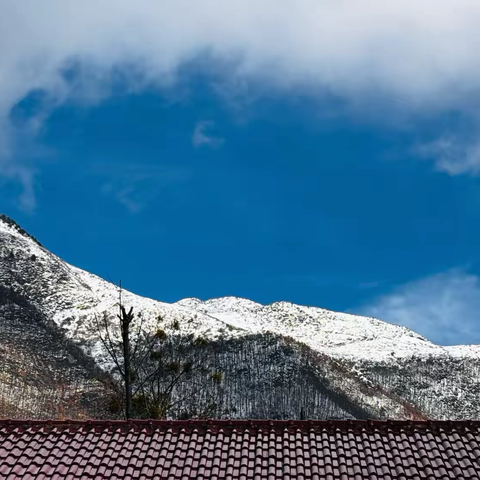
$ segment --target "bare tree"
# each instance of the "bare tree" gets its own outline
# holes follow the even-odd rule
[[[152,418],[166,418],[169,414],[177,418],[208,417],[213,415],[219,410],[216,401],[216,390],[222,382],[222,373],[214,364],[212,360],[212,353],[205,339],[189,334],[182,334],[180,325],[178,321],[173,321],[170,326],[172,332],[168,335],[161,327],[152,335],[146,337],[141,353],[140,360],[136,366],[135,373],[135,382],[133,394],[133,402],[137,415]]]
[[[99,337],[108,356],[113,361],[113,375],[120,379],[120,385],[114,381],[113,389],[118,402],[116,407],[123,407],[125,418],[164,418],[168,416],[188,418],[195,417],[212,417],[218,410],[215,392],[221,387],[222,373],[215,367],[212,354],[205,339],[182,333],[180,323],[175,320],[169,326],[170,334],[161,328],[165,323],[161,317],[156,318],[158,327],[154,332],[145,332],[145,319],[141,312],[135,315],[132,307],[128,311],[121,303],[121,285],[120,283],[119,313],[116,317],[118,324],[113,324],[105,311],[101,321],[97,322]]]

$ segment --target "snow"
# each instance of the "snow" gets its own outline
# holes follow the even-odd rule
[[[388,323],[377,319],[330,311],[321,308],[296,305],[288,302],[278,302],[268,305],[262,305],[247,299],[232,297],[217,298],[204,301],[194,298],[189,298],[170,304],[139,296],[123,290],[122,297],[125,305],[134,307],[135,312],[142,312],[147,320],[147,325],[153,326],[158,316],[168,319],[177,318],[189,322],[186,328],[190,332],[217,338],[227,327],[229,336],[239,336],[255,333],[270,332],[288,336],[309,346],[317,351],[341,358],[352,359],[360,358],[381,361],[392,361],[392,357],[425,356],[431,355],[480,356],[480,346],[441,347],[405,327]],[[38,301],[45,312],[53,317],[57,324],[64,328],[70,337],[91,337],[94,320],[105,312],[115,314],[118,309],[118,287],[92,274],[68,264],[38,245],[30,238],[20,233],[12,226],[0,221],[0,235],[3,244],[24,255],[36,255],[38,264],[42,264],[42,282],[45,293]],[[79,325],[79,319],[84,319],[83,325]]]
[[[171,304],[139,296],[123,289],[121,302],[127,307],[134,306],[134,311],[143,315],[145,329],[168,328],[173,320],[179,320],[183,332],[205,337],[212,340],[223,338],[239,338],[254,334],[271,333],[291,338],[310,347],[313,351],[327,355],[341,365],[350,365],[351,378],[342,388],[354,391],[361,384],[371,386],[371,381],[357,365],[399,365],[413,358],[461,359],[480,359],[480,345],[443,347],[435,344],[406,327],[392,324],[377,319],[330,311],[317,307],[297,305],[287,302],[276,302],[269,305],[263,305],[244,298],[232,297],[215,298],[203,301],[197,298],[187,298]],[[13,227],[0,220],[0,262],[13,252],[16,258],[8,272],[0,270],[0,282],[13,282],[12,286],[36,303],[37,307],[60,326],[68,337],[80,343],[107,371],[111,366],[103,354],[98,337],[99,320],[106,313],[112,320],[118,311],[119,288],[97,276],[68,264]],[[378,393],[369,400],[372,405],[379,402],[391,411],[398,412],[398,403]],[[462,396],[462,392],[457,393],[454,387],[450,395]]]
[[[454,346],[448,346],[443,348],[451,355],[458,358],[480,358],[480,345],[456,345]]]

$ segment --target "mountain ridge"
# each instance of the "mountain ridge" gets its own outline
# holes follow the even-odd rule
[[[387,323],[377,319],[284,302],[276,302],[266,305],[237,297],[224,297],[205,300],[186,298],[173,303],[160,302],[122,290],[123,304],[145,315],[145,329],[166,328],[173,320],[181,323],[183,333],[203,336],[211,342],[235,345],[238,351],[248,347],[262,357],[256,346],[246,347],[240,344],[254,337],[253,344],[262,344],[262,339],[271,334],[278,339],[276,348],[282,351],[283,337],[295,343],[295,355],[323,362],[323,370],[315,373],[322,385],[330,384],[337,394],[349,397],[363,411],[375,412],[376,417],[384,415],[399,418],[414,415],[435,417],[441,410],[440,401],[456,395],[469,399],[457,406],[454,415],[480,415],[480,408],[467,392],[473,388],[467,377],[479,374],[480,346],[443,347],[435,344],[406,327]],[[105,371],[109,372],[112,366],[98,338],[98,317],[106,312],[113,323],[118,307],[118,287],[95,275],[68,264],[46,249],[12,220],[0,217],[0,285],[7,286],[20,296],[26,298],[47,318],[53,321],[67,339],[75,343]],[[415,365],[422,374],[422,387],[417,387],[415,379],[405,380],[420,397],[408,395],[390,378],[396,370],[403,371],[406,365]],[[448,370],[454,367],[462,371],[462,381],[448,376]],[[439,398],[436,386],[439,376],[444,376],[445,387]],[[239,372],[233,367],[226,365],[233,378]],[[345,377],[339,382],[334,376],[337,369]],[[436,364],[449,365],[439,372],[434,368]],[[309,354],[300,354],[302,344],[308,349]],[[262,360],[263,368],[269,368],[267,360]],[[295,360],[293,368],[304,368]],[[237,387],[232,382],[231,391]]]

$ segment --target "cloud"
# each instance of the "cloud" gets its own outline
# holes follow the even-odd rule
[[[77,0],[45,0],[41,2],[4,0],[0,23],[0,69],[2,73],[0,109],[7,109],[32,89],[44,89],[53,97],[61,99],[74,94],[96,91],[95,97],[109,92],[97,87],[108,82],[112,68],[124,66],[150,80],[162,82],[173,77],[179,66],[201,54],[208,53],[221,61],[234,61],[232,73],[264,79],[283,85],[312,83],[346,96],[364,91],[405,95],[418,102],[449,103],[478,90],[480,66],[475,47],[480,38],[475,19],[480,15],[480,5],[474,0],[441,1],[425,0],[421,3],[406,0],[393,6],[380,0],[289,0],[275,1],[233,0],[227,3],[217,0],[141,0],[137,2],[126,0],[100,0],[93,6]],[[73,63],[80,67],[83,77],[73,86],[67,82],[64,73]],[[140,76],[132,74],[132,81]]]
[[[404,325],[425,336],[433,342],[444,345],[480,343],[480,323],[479,319],[480,305],[480,277],[458,270],[453,270],[408,283],[397,288],[392,292],[376,299],[370,304],[355,310],[359,314],[371,316],[393,323]]]
[[[98,164],[89,172],[91,175],[105,179],[101,188],[101,192],[121,204],[129,213],[134,214],[142,212],[154,200],[172,185],[176,185],[187,180],[190,176],[190,172],[183,168],[172,169],[159,165],[144,165],[140,164],[130,165],[122,165],[115,168],[110,165]]]
[[[480,144],[479,140],[462,139],[451,136],[447,136],[439,139],[433,142],[422,145],[416,148],[416,153],[425,158],[433,161],[439,171],[443,171],[453,176],[463,174],[480,175]]]
[[[175,84],[182,66],[200,57],[207,58],[222,70],[221,75],[230,88],[250,82],[263,85],[265,90],[305,89],[315,94],[334,94],[346,99],[353,105],[368,107],[377,100],[388,98],[400,99],[396,107],[425,115],[443,109],[476,110],[480,99],[480,60],[478,56],[480,4],[477,0],[405,0],[393,3],[382,0],[214,0],[98,0],[94,3],[77,0],[3,0],[0,21],[0,146],[6,142],[12,108],[32,91],[43,92],[46,114],[64,102],[72,100],[96,104],[110,95],[115,79],[121,78],[133,92],[146,87]],[[9,162],[17,162],[16,157],[3,154],[0,170]]]
[[[214,127],[214,122],[208,121],[199,121],[195,126],[192,137],[192,145],[197,148],[204,146],[212,148],[217,148],[221,146],[224,142],[224,138],[217,137],[209,133]]]

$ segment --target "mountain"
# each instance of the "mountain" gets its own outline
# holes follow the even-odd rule
[[[480,346],[441,347],[407,328],[379,320],[284,302],[262,305],[243,298],[227,297],[204,301],[189,298],[170,304],[138,296],[123,290],[121,303],[143,314],[145,330],[152,331],[160,327],[168,331],[173,321],[178,321],[182,333],[205,337],[224,375],[221,388],[216,394],[231,416],[242,417],[290,418],[434,418],[465,419],[480,418]],[[68,417],[109,416],[105,400],[111,378],[111,362],[103,349],[98,333],[98,320],[105,313],[112,323],[118,308],[118,287],[92,274],[68,264],[43,247],[37,240],[6,216],[0,216],[0,416]]]

